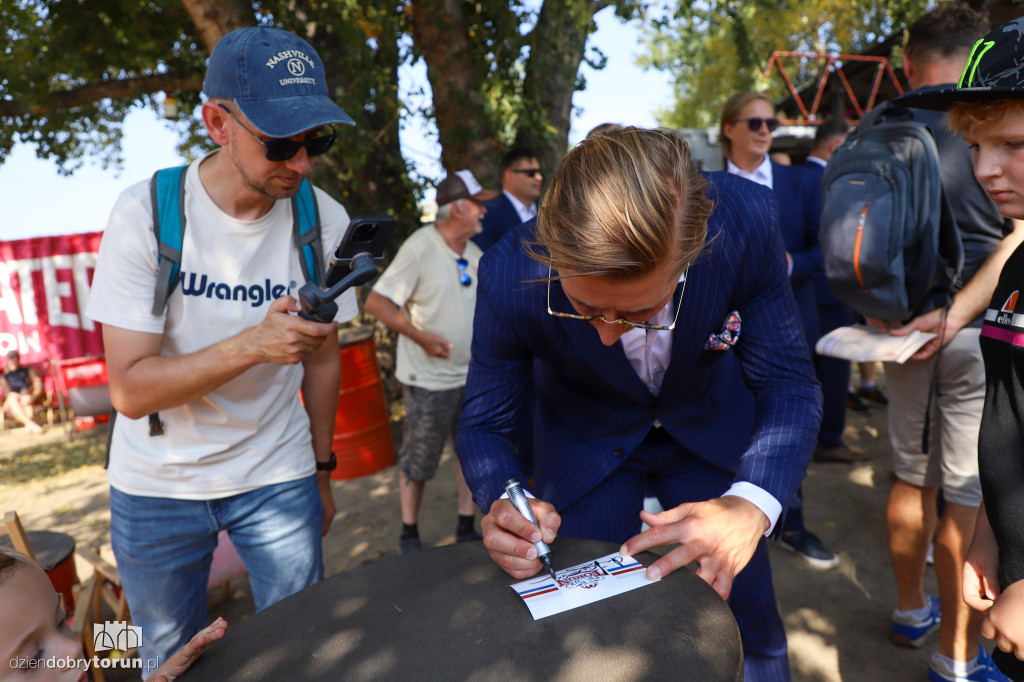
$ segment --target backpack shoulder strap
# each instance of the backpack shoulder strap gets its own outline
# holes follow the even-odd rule
[[[186,224],[184,205],[185,197],[184,186],[188,165],[158,170],[153,176],[150,183],[150,190],[153,218],[153,228],[157,239],[159,270],[155,290],[152,314],[157,316],[163,314],[169,297],[178,283],[182,255],[181,252]]]
[[[296,195],[292,199],[293,225],[293,241],[298,252],[301,267],[307,282],[318,284],[324,281],[324,257],[321,239],[321,227],[317,203],[313,187],[307,180],[303,180]]]

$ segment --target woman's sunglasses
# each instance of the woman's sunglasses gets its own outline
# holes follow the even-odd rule
[[[762,125],[767,125],[769,132],[774,132],[780,125],[780,121],[775,118],[748,117],[750,118],[740,119],[738,121],[746,121],[748,127],[751,132],[757,132],[762,129]]]
[[[459,273],[459,280],[461,285],[467,287],[472,284],[472,280],[470,276],[467,272],[468,262],[463,256],[456,259],[457,266]]]
[[[255,138],[265,148],[265,157],[268,161],[277,162],[287,161],[295,156],[301,148],[305,147],[308,156],[312,157],[324,154],[330,149],[337,137],[332,128],[332,133],[300,141],[276,139],[264,140],[239,120],[233,111],[223,104],[218,104],[218,106],[228,112],[235,121]]]

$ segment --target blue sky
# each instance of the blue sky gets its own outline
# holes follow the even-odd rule
[[[4,224],[2,238],[7,239],[97,231],[104,229],[109,212],[118,194],[130,184],[149,177],[156,169],[181,163],[174,151],[176,136],[152,111],[140,109],[128,115],[124,129],[124,166],[119,170],[103,169],[90,161],[69,178],[57,175],[55,163],[36,159],[33,148],[26,145],[17,145],[0,168],[0,185],[3,189]],[[654,125],[653,111],[671,103],[671,81],[666,74],[642,70],[634,64],[640,35],[636,26],[623,26],[609,8],[596,15],[598,30],[592,35],[590,44],[598,47],[609,57],[605,70],[595,71],[584,65],[583,74],[587,80],[587,90],[575,94],[574,103],[580,111],[573,121],[569,142],[577,142],[595,125],[605,122],[615,122],[649,126]],[[422,131],[409,131],[408,138],[416,151],[411,157],[422,164],[422,173],[435,178],[439,172],[436,162],[431,163],[430,154],[438,151],[424,147]],[[410,78],[422,78],[422,69],[410,71]]]

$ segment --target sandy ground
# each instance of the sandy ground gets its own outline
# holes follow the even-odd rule
[[[848,412],[847,444],[874,452],[876,457],[863,465],[812,464],[804,485],[807,525],[841,556],[840,567],[828,572],[817,571],[773,543],[771,550],[778,600],[789,638],[791,660],[795,682],[841,682],[924,680],[934,639],[921,650],[898,649],[888,641],[889,614],[895,603],[895,590],[885,544],[884,505],[890,485],[891,464],[886,425],[886,408],[873,407],[868,415]],[[11,457],[27,451],[37,457],[60,448],[67,436],[56,426],[40,437],[30,437],[17,428],[0,433],[0,510],[17,510],[27,528],[59,530],[73,535],[80,546],[88,546],[110,556],[106,482],[101,466],[83,466],[38,480],[11,484],[4,468]],[[398,552],[397,539],[400,527],[396,469],[392,467],[371,476],[333,483],[339,512],[324,544],[328,576]],[[436,478],[426,489],[420,528],[425,547],[453,543],[456,517],[453,480],[454,458],[447,453]],[[211,616],[224,615],[234,623],[247,618],[254,609],[244,575],[232,580],[230,598],[211,604]],[[105,436],[103,427],[74,435],[78,439],[100,439]],[[91,573],[88,565],[79,560],[79,572],[84,581]],[[929,569],[928,588],[935,594],[935,580]]]

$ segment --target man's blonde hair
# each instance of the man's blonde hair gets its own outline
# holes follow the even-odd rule
[[[724,104],[720,120],[719,143],[726,157],[731,157],[731,141],[725,136],[724,129],[726,125],[735,125],[740,119],[743,109],[752,102],[760,100],[765,101],[771,106],[771,102],[766,94],[758,92],[740,92],[730,97]]]
[[[953,104],[948,111],[947,126],[958,133],[969,134],[978,127],[990,123],[1001,122],[1010,115],[1019,114],[1024,114],[1024,100],[1006,98],[1002,99],[985,100],[967,103],[961,102]]]
[[[708,218],[713,207],[706,195],[706,183],[694,166],[686,141],[674,131],[623,127],[582,141],[563,158],[556,170],[542,206],[538,210],[537,242],[547,253],[528,249],[532,257],[560,272],[569,271],[581,275],[632,279],[650,274],[661,262],[672,261],[680,273],[699,255],[705,244]]]

